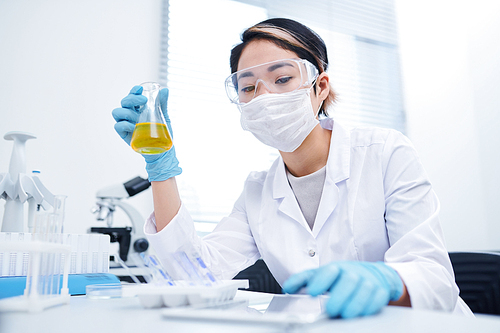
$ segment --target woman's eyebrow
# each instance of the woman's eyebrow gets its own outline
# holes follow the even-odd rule
[[[295,67],[293,65],[287,62],[282,62],[269,66],[267,69],[268,72],[271,72],[285,66]],[[245,71],[245,72],[240,74],[237,79],[239,80],[246,77],[253,77],[255,76],[253,72],[251,71]]]
[[[268,72],[271,72],[279,68],[286,66],[294,67],[291,63],[285,62],[281,62],[268,67]]]
[[[252,77],[254,76],[253,72],[249,71],[245,71],[247,72],[242,73],[238,76],[238,80],[245,77]]]

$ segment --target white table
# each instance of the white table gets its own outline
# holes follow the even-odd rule
[[[185,320],[166,319],[162,314],[162,309],[144,309],[137,298],[123,298],[92,300],[82,296],[72,296],[70,305],[55,307],[35,314],[10,312],[0,313],[0,333],[23,332],[35,333],[39,332],[84,333],[114,332],[147,332],[151,333],[168,332],[236,332],[240,333],[277,332],[286,331],[283,327],[265,324],[234,323],[217,321]],[[440,312],[416,310],[407,308],[388,306],[379,314],[372,316],[347,320],[335,319],[307,326],[303,326],[295,330],[299,332],[367,332],[372,333],[381,332],[385,333],[396,332],[437,332],[441,333],[472,332],[500,332],[500,316],[493,316],[479,315],[475,318],[469,318]],[[238,291],[236,299],[249,299],[250,305],[268,304],[273,295],[244,291]]]

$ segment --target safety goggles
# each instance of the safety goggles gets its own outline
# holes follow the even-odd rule
[[[294,91],[301,88],[311,86],[319,75],[317,68],[307,60],[301,59],[283,59],[266,63],[240,70],[230,75],[225,81],[226,92],[231,102],[239,105],[247,103],[265,90],[269,93],[276,93],[280,94]]]

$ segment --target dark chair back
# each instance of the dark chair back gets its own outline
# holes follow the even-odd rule
[[[236,275],[234,279],[249,279],[249,288],[245,290],[253,291],[280,294],[282,293],[282,289],[273,276],[265,263],[261,258],[255,262],[255,264],[247,268]]]
[[[449,255],[454,269],[456,282],[460,290],[460,296],[474,313],[493,314],[500,315],[500,254],[492,253],[468,252],[451,252]]]

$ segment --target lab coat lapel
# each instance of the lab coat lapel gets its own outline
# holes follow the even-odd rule
[[[279,157],[280,160],[277,167],[274,175],[273,188],[273,196],[274,200],[282,201],[278,203],[278,210],[304,226],[305,227],[310,230],[301,211],[294,194],[288,182],[284,163],[281,157]]]
[[[332,134],[328,159],[327,161],[325,182],[313,229],[313,235],[316,237],[330,216],[334,211],[339,201],[339,189],[337,184],[349,178],[350,162],[350,133],[332,120],[327,119],[332,122],[324,127],[326,128],[330,125],[332,130]]]

